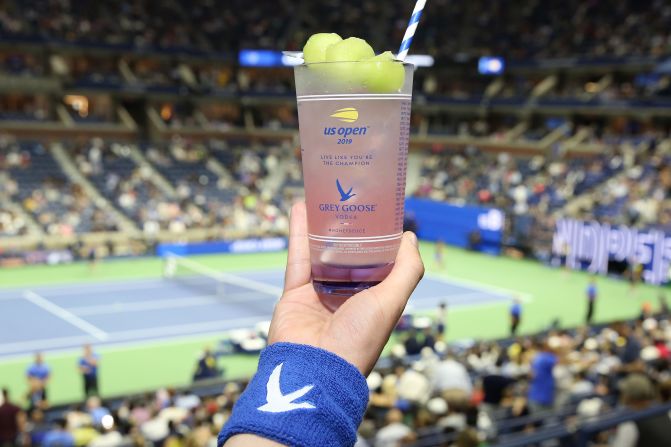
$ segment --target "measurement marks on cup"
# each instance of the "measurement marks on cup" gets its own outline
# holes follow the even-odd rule
[[[395,192],[396,209],[395,216],[395,224],[397,229],[401,230],[403,227],[403,215],[405,195],[405,187],[407,167],[407,162],[409,139],[409,130],[411,109],[411,105],[410,101],[405,101],[401,103],[400,118],[400,132],[398,144],[397,173],[397,178]]]

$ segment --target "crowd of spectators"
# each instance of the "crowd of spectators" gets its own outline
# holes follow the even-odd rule
[[[532,207],[539,207],[543,212],[548,213],[566,203],[588,176],[589,162],[572,163],[565,160],[550,160],[540,155],[529,158],[513,157],[506,153],[484,153],[473,146],[460,151],[441,150],[423,158],[422,181],[415,192],[416,196],[463,204],[467,203],[496,206],[512,214],[527,214]],[[605,163],[607,156],[603,155],[597,163]]]
[[[550,329],[541,333],[495,341],[465,341],[449,344],[443,341],[447,321],[424,316],[405,320],[405,328],[398,332],[391,356],[379,364],[367,379],[370,392],[369,406],[359,430],[357,446],[390,447],[420,445],[451,446],[479,446],[483,441],[500,440],[557,426],[577,427],[600,417],[650,408],[659,403],[671,403],[671,322],[663,295],[658,313],[653,315],[650,305],[644,305],[639,319],[599,326],[586,326],[571,330]],[[229,381],[200,393],[197,387],[180,390],[164,389],[138,396],[102,401],[95,388],[87,387],[105,365],[88,345],[78,363],[88,398],[84,404],[50,410],[46,397],[50,379],[50,369],[40,354],[26,373],[31,389],[24,419],[16,428],[24,445],[51,446],[54,438],[68,446],[216,446],[216,434],[226,420],[245,385],[244,381]],[[662,416],[649,418],[640,423],[626,422],[594,435],[591,441],[596,445],[634,446],[637,438],[669,442],[671,419]],[[196,365],[195,376],[200,379],[220,376],[217,360],[207,349]],[[5,402],[21,403],[20,397],[5,394]]]
[[[0,51],[0,72],[21,76],[50,74],[69,87],[135,90],[163,94],[215,94],[229,97],[232,93],[273,96],[293,94],[292,70],[285,68],[249,68],[236,66],[236,51],[242,48],[258,48],[299,50],[311,32],[331,30],[367,38],[375,49],[389,48],[389,42],[400,42],[412,5],[400,0],[388,2],[338,0],[323,4],[280,2],[258,2],[253,9],[238,0],[225,3],[175,0],[159,6],[147,1],[89,5],[79,9],[77,3],[63,0],[28,2],[5,0],[0,15],[0,39],[79,44],[82,51],[62,52],[57,45],[47,51],[22,52]],[[509,59],[585,57],[590,60],[634,55],[661,58],[671,54],[671,38],[666,31],[671,13],[662,0],[646,0],[645,6],[628,0],[613,8],[605,1],[582,2],[573,0],[549,8],[541,2],[507,2],[490,9],[482,0],[463,5],[453,0],[439,0],[431,4],[413,41],[413,52],[431,54],[438,62],[434,68],[415,73],[415,96],[438,102],[445,100],[487,105],[523,104],[529,101],[532,90],[551,72],[528,73],[510,72],[501,77],[499,88],[486,92],[497,77],[475,75],[475,62],[480,55],[499,55]],[[557,83],[538,99],[541,105],[564,103],[583,106],[586,101],[611,105],[626,100],[642,106],[651,98],[669,97],[671,77],[662,71],[635,65],[635,73],[623,72],[582,74],[556,68]],[[44,120],[44,107],[31,107],[26,116]],[[101,52],[97,45],[121,47],[122,53]],[[361,27],[366,17],[376,17],[376,26]],[[180,127],[179,114],[175,114],[174,126]]]
[[[533,236],[533,240],[542,245],[544,229],[552,228],[555,219],[561,217],[573,217],[632,227],[668,230],[671,224],[671,173],[669,166],[671,148],[667,132],[659,129],[628,129],[634,124],[627,124],[618,130],[617,122],[612,124],[616,129],[569,122],[568,138],[586,129],[585,144],[600,144],[599,153],[583,155],[579,157],[565,157],[560,154],[528,156],[513,156],[504,152],[482,152],[475,143],[461,150],[436,145],[422,160],[421,179],[412,195],[460,204],[472,204],[496,207],[505,211],[508,217],[506,231],[508,237]],[[501,138],[495,124],[479,119],[471,122],[452,123],[458,135],[477,136],[495,140]],[[519,137],[520,141],[544,138],[552,129],[532,128]]]
[[[426,347],[422,349],[420,359],[409,369],[402,367],[370,379],[380,390],[371,403],[386,403],[385,408],[400,407],[410,409],[411,417],[405,416],[406,432],[395,439],[435,436],[440,433],[457,433],[470,428],[479,431],[481,438],[495,433],[501,436],[558,423],[573,424],[604,414],[616,405],[616,395],[626,400],[629,387],[641,386],[645,388],[648,402],[658,398],[668,403],[671,380],[668,370],[670,331],[668,316],[659,320],[643,314],[635,324],[621,323],[601,328],[582,328],[575,331],[552,330],[540,336],[513,339],[496,343],[487,342],[467,344],[455,349],[442,345],[447,354],[442,359],[435,351]]]
[[[169,61],[159,59],[143,58],[130,58],[127,62],[130,69],[135,79],[131,84],[138,83],[152,89],[159,91],[162,89],[179,88],[182,84],[182,77],[179,72],[179,66]]]
[[[198,209],[199,215],[194,217],[202,227],[217,225],[234,232],[247,232],[251,228],[270,234],[284,234],[288,228],[287,214],[291,203],[282,193],[281,184],[269,185],[270,172],[282,164],[290,154],[278,147],[243,149],[230,148],[223,142],[214,141],[209,144],[201,144],[193,143],[177,138],[164,147],[149,147],[146,152],[147,158],[153,162],[159,172],[175,186],[176,196],[181,201],[195,205]]]
[[[353,35],[366,38],[378,49],[388,48],[390,42],[400,43],[413,4],[399,0],[389,2],[338,0],[325,4],[288,2],[257,2],[253,9],[240,0],[222,3],[174,1],[157,4],[150,1],[102,3],[81,8],[78,2],[66,1],[25,2],[5,0],[0,15],[0,36],[7,38],[38,39],[108,45],[127,48],[201,52],[232,52],[240,48],[299,49],[308,35],[315,31],[336,30],[346,36]],[[451,0],[438,0],[431,3],[413,42],[414,51],[452,59],[460,55],[496,54],[511,58],[588,56],[596,58],[630,56],[662,56],[670,53],[671,41],[667,31],[671,25],[669,6],[661,0],[650,0],[643,2],[625,1],[613,6],[611,2],[570,0],[549,6],[542,2],[514,1],[494,4],[481,0],[465,4]]]
[[[78,170],[91,180],[103,195],[134,221],[148,236],[164,229],[178,234],[188,229],[217,227],[237,234],[247,234],[252,229],[267,234],[285,234],[288,228],[287,214],[293,198],[283,192],[284,179],[295,175],[295,161],[288,161],[288,150],[270,146],[265,148],[245,149],[230,148],[223,142],[196,143],[177,138],[164,145],[149,145],[142,149],[135,145],[113,143],[97,138],[70,149]],[[274,186],[269,184],[269,172],[277,169],[286,171]],[[143,155],[150,165],[138,165],[131,157],[133,151]],[[167,181],[167,185],[160,183],[161,179]]]
[[[51,117],[50,110],[51,106],[48,98],[43,95],[33,95],[9,94],[0,97],[0,120],[19,121],[46,121]]]
[[[632,226],[667,228],[671,220],[669,155],[671,150],[663,132],[643,138],[639,135],[628,137],[612,132],[592,132],[588,139],[605,145],[602,153],[575,158],[547,155],[527,157],[481,151],[474,145],[457,150],[437,146],[423,156],[419,184],[412,195],[461,204],[475,204],[498,207],[512,217],[527,216],[551,226],[553,217],[570,216]],[[212,140],[202,143],[176,138],[167,143],[143,147],[116,143],[98,138],[68,149],[80,172],[90,179],[102,194],[148,233],[164,230],[180,232],[186,229],[219,226],[236,232],[255,227],[272,233],[283,233],[287,229],[286,215],[295,194],[285,191],[288,186],[300,186],[301,175],[300,164],[288,146],[270,145],[243,149],[229,142]],[[22,151],[16,146],[4,155],[5,198],[21,203],[50,234],[66,234],[83,225],[97,231],[113,228],[104,223],[109,216],[97,209],[77,185],[71,184],[61,175],[51,175],[44,169],[31,165],[31,159],[40,154],[36,161],[54,163],[47,149]],[[499,128],[481,119],[457,127],[465,134],[499,139]],[[3,216],[4,227],[22,227],[9,232],[26,231],[20,217],[5,209]],[[280,118],[271,118],[267,126],[282,127],[283,108],[267,112]],[[25,182],[38,183],[32,191],[14,187],[21,172]],[[150,165],[140,165],[130,156],[133,150],[143,153]],[[581,197],[581,206],[570,213],[567,204]],[[519,138],[532,139],[537,131],[533,129]],[[168,188],[161,186],[156,174],[168,181]]]
[[[121,85],[123,81],[118,68],[119,63],[118,58],[111,55],[98,56],[83,54],[63,55],[64,66],[61,70],[66,80],[72,85],[81,87],[102,86],[112,87]]]
[[[106,231],[115,231],[119,229],[110,214],[100,209],[93,203],[92,199],[85,194],[80,186],[70,183],[62,178],[48,178],[35,187],[30,195],[23,200],[23,206],[43,228],[48,235],[72,236],[78,233]]]
[[[49,150],[39,143],[23,142],[19,143],[10,138],[3,137],[0,141],[0,176],[6,179],[0,194],[0,201],[11,201],[22,206],[24,212],[28,213],[47,235],[70,236],[79,233],[102,231],[116,231],[118,227],[115,220],[108,211],[101,208],[83,191],[80,185],[70,182],[62,172]],[[5,219],[8,228],[19,227],[21,233],[26,231],[25,217],[21,215],[14,208]]]
[[[6,170],[9,166],[20,165],[22,162],[22,157],[20,153],[16,152],[9,152],[6,154],[0,154],[0,237],[7,237],[24,235],[27,231],[27,223],[23,217],[14,210],[9,208],[8,203],[18,194],[18,183],[12,179]]]
[[[0,53],[0,73],[16,76],[41,76],[45,74],[44,65],[40,57],[29,53],[2,50]]]
[[[155,226],[167,227],[171,219],[188,213],[180,209],[178,205],[165,196],[151,180],[151,171],[147,168],[137,167],[130,157],[132,148],[123,144],[105,142],[101,139],[94,139],[81,146],[72,149],[75,162],[79,170],[95,184],[101,193],[132,219],[136,220],[146,232],[151,233],[156,231]],[[147,213],[156,213],[158,222],[143,218]],[[173,207],[177,208],[170,212]],[[158,208],[161,212],[156,212]]]
[[[630,145],[624,144],[622,160],[623,166],[623,173],[609,179],[598,186],[588,197],[588,201],[583,205],[582,214],[596,217],[600,221],[616,225],[623,225],[646,228],[654,227],[668,231],[671,227],[671,145],[667,142],[657,145],[652,142],[637,150]]]
[[[28,231],[26,222],[24,218],[16,213],[16,211],[0,206],[0,237],[7,236],[5,237],[20,236],[25,235]]]

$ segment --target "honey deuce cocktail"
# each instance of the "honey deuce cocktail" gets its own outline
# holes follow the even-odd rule
[[[378,283],[386,277],[393,266],[403,232],[403,218],[413,70],[412,66],[395,60],[389,52],[374,57],[372,48],[362,40],[354,38],[343,40],[335,34],[319,34],[311,37],[304,49],[305,64],[295,67],[297,101],[313,283],[319,293],[347,297]]]

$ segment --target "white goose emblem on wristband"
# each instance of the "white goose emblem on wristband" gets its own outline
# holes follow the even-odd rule
[[[285,395],[281,393],[280,384],[280,379],[283,363],[281,363],[275,367],[268,380],[267,387],[266,403],[256,409],[261,411],[273,413],[281,413],[299,409],[312,409],[316,408],[312,403],[308,402],[295,403],[294,401],[302,397],[312,389],[315,385],[309,385],[305,386],[300,389]]]

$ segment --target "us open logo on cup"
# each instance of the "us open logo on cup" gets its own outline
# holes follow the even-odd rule
[[[353,123],[357,121],[359,115],[357,109],[353,107],[345,107],[347,108],[338,109],[332,114],[330,116],[344,122]]]
[[[338,144],[351,144],[353,141],[351,137],[354,136],[366,135],[369,128],[369,126],[339,126],[327,127],[324,128],[324,136],[334,136],[338,137]],[[331,114],[329,116],[339,121],[347,123],[356,123],[359,118],[359,113],[357,109],[353,107],[344,107],[336,110]]]

